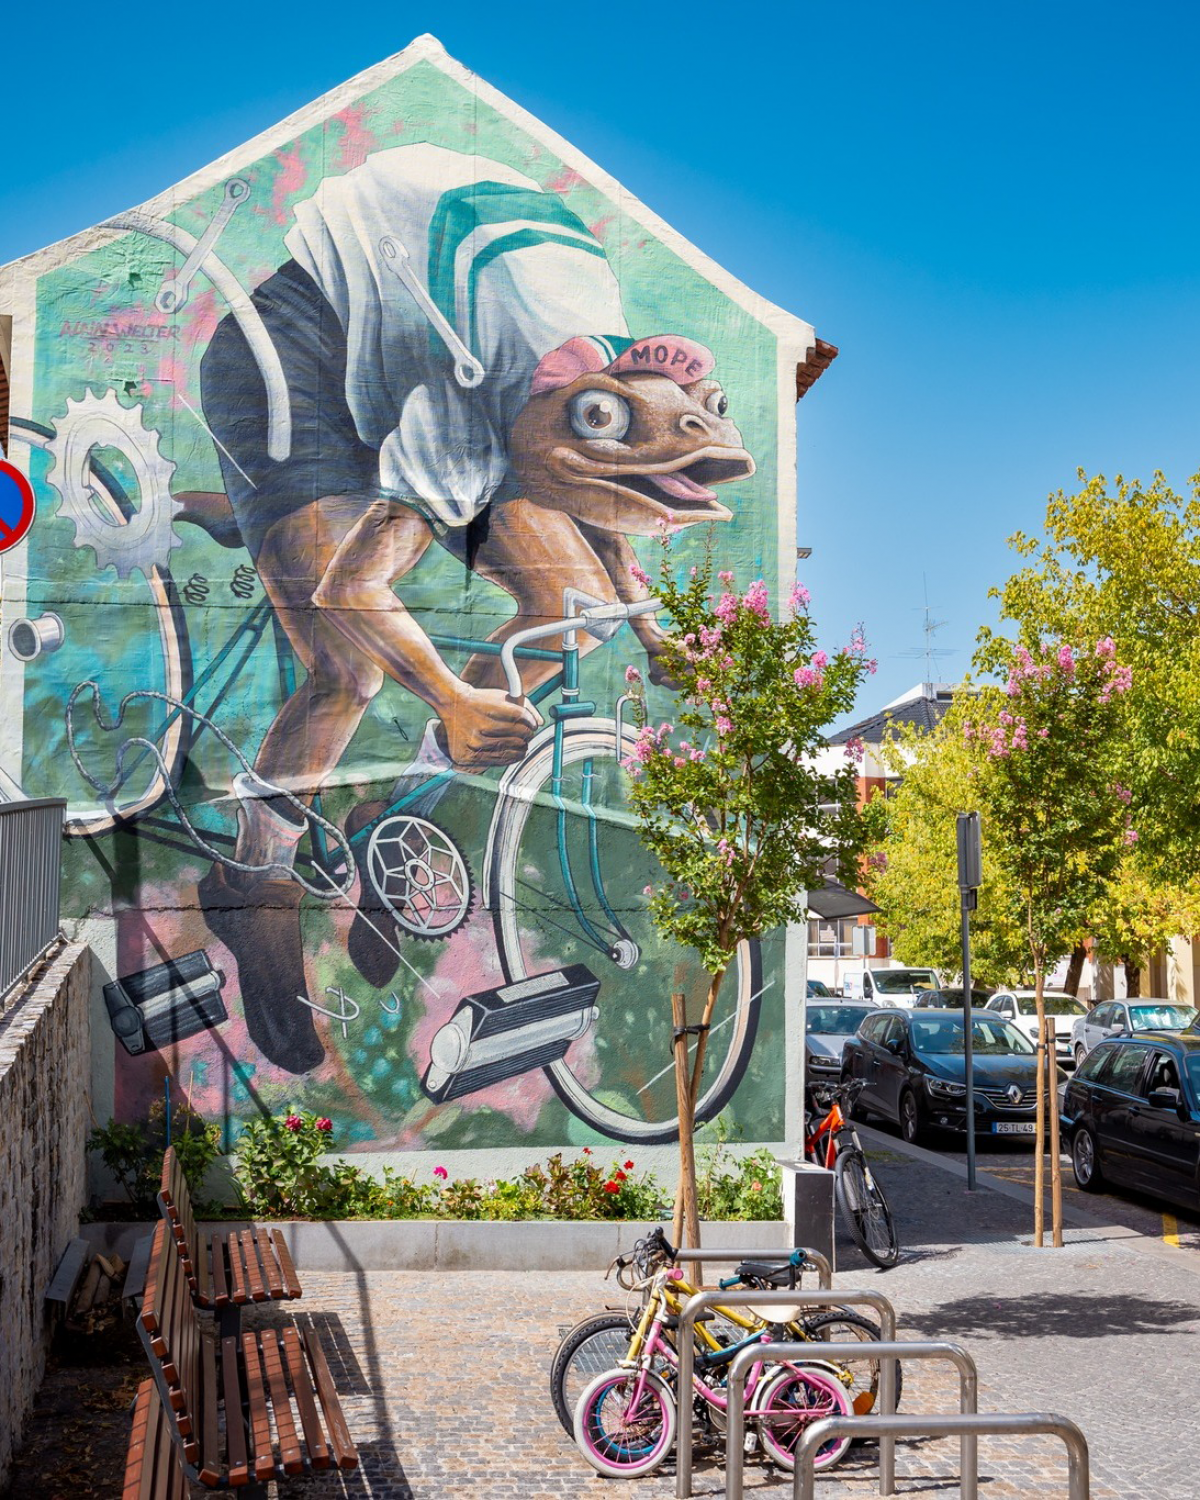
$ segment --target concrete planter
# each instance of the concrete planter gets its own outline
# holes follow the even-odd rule
[[[628,1251],[653,1225],[623,1221],[552,1221],[355,1220],[349,1221],[278,1221],[300,1273],[406,1270],[529,1270],[552,1271],[603,1270],[615,1256]],[[715,1249],[743,1251],[748,1255],[777,1250],[791,1242],[787,1226],[781,1221],[704,1223],[701,1241]],[[150,1223],[95,1222],[80,1229],[98,1252],[115,1252],[128,1259],[137,1240],[154,1226]],[[240,1226],[232,1221],[200,1228],[232,1230]]]

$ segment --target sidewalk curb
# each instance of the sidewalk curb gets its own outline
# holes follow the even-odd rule
[[[1200,1261],[1193,1262],[1195,1252],[1176,1249],[1127,1226],[1108,1223],[1096,1216],[1064,1203],[1062,1211],[1064,1225],[1090,1230],[1099,1238],[1113,1241],[1136,1253],[1152,1256],[1194,1273],[1200,1270]],[[936,1167],[965,1183],[968,1175],[966,1166],[928,1149],[908,1142],[859,1123],[856,1127],[866,1146],[896,1152],[930,1166]],[[976,1181],[980,1187],[1007,1197],[1032,1208],[1035,1200],[1032,1189],[1008,1181],[985,1171],[976,1171]]]

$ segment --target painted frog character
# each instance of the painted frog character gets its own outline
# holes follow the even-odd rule
[[[681,335],[631,340],[624,326],[616,280],[595,235],[555,197],[506,167],[428,145],[380,152],[300,205],[286,243],[294,256],[253,297],[287,376],[292,417],[291,454],[281,461],[266,454],[267,395],[262,376],[237,324],[227,318],[214,335],[201,367],[204,413],[219,447],[227,495],[188,495],[185,515],[224,541],[247,545],[279,621],[308,674],[266,730],[251,777],[238,778],[238,838],[232,861],[214,865],[198,890],[209,926],[236,957],[247,1029],[267,1058],[294,1072],[307,1072],[324,1057],[306,994],[294,853],[307,825],[271,788],[285,787],[305,802],[333,775],[369,703],[389,676],[427,702],[434,712],[417,757],[417,769],[498,767],[519,760],[541,720],[530,703],[509,701],[496,655],[476,654],[455,674],[393,588],[436,541],[513,598],[516,613],[491,636],[494,642],[541,620],[560,619],[568,586],[606,602],[642,599],[628,536],[731,517],[713,487],[754,474],[707,348]],[[363,878],[350,955],[370,983],[383,987],[398,964],[394,927]],[[632,623],[656,678],[662,629],[645,616]],[[526,692],[553,673],[553,662],[523,666]],[[385,807],[370,802],[351,815],[350,835]],[[428,245],[423,277],[408,256],[408,244]],[[390,274],[399,253],[407,276]],[[581,326],[620,331],[580,335]]]

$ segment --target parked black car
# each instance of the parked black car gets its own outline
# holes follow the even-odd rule
[[[861,1079],[865,1083],[856,1108],[898,1124],[904,1140],[913,1141],[932,1128],[965,1132],[964,1016],[948,1010],[886,1010],[869,1015],[843,1049],[842,1080]],[[993,1012],[973,1012],[973,1078],[977,1132],[999,1136],[1033,1134],[1036,1110],[1036,1054],[1033,1046],[1021,1032]]]
[[[1096,1191],[1107,1183],[1126,1186],[1196,1209],[1200,1204],[1200,1035],[1192,1032],[1141,1032],[1135,1037],[1103,1040],[1086,1056],[1062,1093],[1061,1119],[1064,1143],[1069,1145],[1076,1183],[1086,1191]]]
[[[963,1009],[964,989],[960,986],[923,991],[915,1000],[913,1008],[932,1009]],[[972,987],[971,1002],[973,1010],[986,1007],[994,991]]]

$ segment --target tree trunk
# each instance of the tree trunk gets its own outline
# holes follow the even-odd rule
[[[1075,946],[1071,954],[1067,972],[1063,987],[1065,992],[1073,997],[1077,997],[1086,951],[1082,943]]]
[[[1034,1245],[1042,1249],[1044,1241],[1044,1162],[1045,1140],[1045,1080],[1044,979],[1041,961],[1035,958],[1035,1003],[1037,1019],[1035,1154],[1034,1163],[1035,1174],[1034,1189]]]
[[[1126,956],[1122,960],[1126,978],[1126,989],[1128,998],[1138,998],[1141,994],[1141,965],[1131,957]]]
[[[682,990],[672,993],[672,1008],[677,1108],[679,1123],[680,1178],[677,1192],[673,1228],[674,1244],[700,1247],[700,1235],[697,1206],[694,1134],[694,1099],[688,1070],[686,996]],[[703,1273],[698,1267],[697,1285]]]

